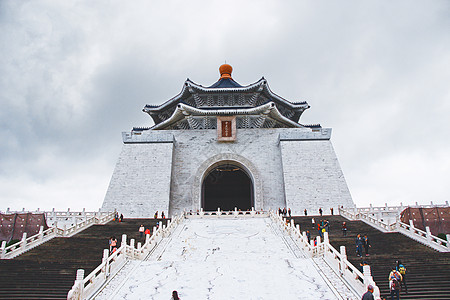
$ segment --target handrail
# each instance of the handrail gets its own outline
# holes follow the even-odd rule
[[[348,209],[340,208],[339,211],[341,215],[351,220],[361,220],[378,229],[387,232],[398,232],[440,252],[450,252],[450,235],[447,235],[447,241],[436,236],[432,235],[428,226],[426,226],[426,230],[424,231],[415,227],[412,220],[409,225],[400,221],[400,220],[397,216],[395,222],[390,224],[377,217],[371,215],[374,211],[368,211],[365,209],[356,209],[352,208]]]
[[[316,246],[312,240],[310,245],[307,241],[306,232],[300,233],[300,228],[298,224],[295,227],[293,218],[290,223],[286,223],[281,216],[271,211],[269,215],[273,221],[277,224],[288,234],[293,237],[294,242],[310,257],[323,257],[325,261],[333,270],[337,274],[345,280],[357,293],[361,297],[363,293],[367,290],[367,287],[370,283],[374,288],[374,295],[376,300],[381,300],[379,290],[370,273],[370,267],[366,266],[364,273],[360,271],[347,260],[345,246],[341,246],[341,252],[337,251],[329,242],[328,233],[325,231],[323,243],[319,237],[316,238]]]
[[[84,269],[77,269],[77,276],[72,289],[68,292],[67,299],[75,299],[80,300],[88,298],[95,294],[99,289],[102,286],[106,283],[108,279],[113,277],[126,263],[130,259],[142,260],[155,249],[157,245],[161,242],[163,238],[169,236],[184,219],[185,217],[184,213],[179,216],[175,216],[172,220],[168,220],[167,225],[162,225],[162,222],[159,223],[159,228],[154,227],[153,235],[146,234],[146,239],[143,245],[139,242],[136,247],[134,238],[130,240],[130,245],[127,244],[127,239],[126,235],[122,235],[122,240],[121,245],[115,252],[110,255],[108,249],[104,250],[102,263],[84,278]]]
[[[21,241],[7,247],[6,246],[6,241],[3,241],[0,250],[0,259],[11,259],[20,255],[56,237],[69,237],[81,231],[94,224],[103,224],[113,219],[114,217],[114,212],[109,212],[108,214],[104,214],[98,216],[94,214],[89,218],[79,223],[75,222],[75,225],[68,228],[63,229],[56,227],[51,227],[44,231],[42,226],[37,234],[27,238],[27,234],[24,233]]]

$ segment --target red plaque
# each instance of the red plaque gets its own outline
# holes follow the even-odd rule
[[[232,137],[232,122],[230,121],[222,121],[222,137]]]

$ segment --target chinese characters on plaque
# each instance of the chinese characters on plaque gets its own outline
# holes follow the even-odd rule
[[[225,116],[218,116],[217,119],[217,125],[218,141],[221,142],[231,142],[235,141],[236,137],[236,117],[234,116],[229,117],[229,116],[223,117]]]

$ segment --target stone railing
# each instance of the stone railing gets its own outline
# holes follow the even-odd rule
[[[110,212],[95,211],[91,212],[87,211],[83,208],[83,211],[72,211],[69,207],[67,211],[56,211],[54,208],[50,211],[43,211],[38,208],[35,210],[27,210],[26,211],[24,207],[21,211],[14,211],[9,208],[5,211],[6,214],[19,213],[45,214],[47,225],[50,227],[58,227],[62,228],[65,224],[68,227],[74,226],[76,222],[77,224],[91,218],[95,217],[100,218],[103,216],[110,215]]]
[[[365,208],[358,209],[352,208],[349,209],[339,208],[339,214],[351,220],[361,220],[377,229],[378,229],[384,232],[398,232],[427,246],[441,252],[450,252],[450,242],[450,235],[446,234],[447,241],[431,234],[431,232],[428,226],[426,226],[426,231],[424,231],[414,227],[413,221],[411,219],[409,225],[400,221],[399,214],[404,208],[398,212],[394,222],[388,223],[382,218],[380,218],[378,214],[374,214],[374,207],[369,209]],[[399,207],[394,207],[386,210],[393,211]],[[422,206],[425,207],[432,207],[430,206]]]
[[[324,234],[324,239],[322,243],[319,235],[309,243],[305,232],[300,232],[300,228],[298,224],[294,227],[294,220],[291,219],[291,222],[286,223],[283,218],[283,217],[271,211],[269,214],[272,220],[283,230],[290,236],[300,249],[301,249],[310,257],[322,257],[327,264],[332,268],[335,273],[339,276],[361,297],[367,291],[367,287],[370,283],[374,288],[374,296],[376,300],[380,300],[380,293],[378,288],[371,275],[370,266],[364,266],[364,273],[361,272],[347,260],[347,258],[345,246],[341,246],[339,252],[330,244],[327,231]]]
[[[180,216],[175,216],[172,220],[168,220],[167,226],[160,223],[159,228],[153,227],[153,236],[147,235],[143,246],[140,242],[135,245],[135,240],[131,238],[129,246],[127,243],[127,236],[122,234],[121,246],[115,252],[109,255],[109,249],[104,249],[102,263],[85,278],[83,269],[78,269],[75,282],[72,288],[68,293],[67,299],[74,299],[78,300],[87,299],[95,295],[103,285],[120,271],[129,259],[139,260],[143,260],[154,250],[164,237],[170,236],[175,229],[184,219],[184,214]]]
[[[220,208],[216,211],[203,211],[203,208],[198,211],[194,212],[190,211],[188,212],[184,212],[185,217],[188,218],[235,218],[244,216],[245,217],[267,217],[268,215],[268,211],[262,211],[264,210],[256,211],[253,207],[252,210],[246,211],[241,211],[236,209],[232,211],[222,211]]]
[[[77,233],[78,233],[94,224],[103,224],[108,222],[114,218],[114,211],[109,213],[95,214],[91,215],[83,221],[79,222],[75,221],[74,225],[69,227],[65,226],[63,228],[51,227],[44,231],[42,226],[37,234],[27,238],[27,234],[23,233],[21,241],[7,247],[6,246],[6,241],[2,242],[0,250],[0,259],[11,259],[20,255],[56,237],[70,237]]]

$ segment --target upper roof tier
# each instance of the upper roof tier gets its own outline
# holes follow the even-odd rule
[[[143,111],[149,114],[153,118],[156,128],[158,124],[167,120],[173,116],[179,104],[185,104],[191,107],[202,110],[212,110],[218,113],[220,110],[241,109],[251,109],[269,103],[273,103],[275,108],[279,111],[280,116],[293,122],[298,123],[300,117],[303,112],[310,107],[306,101],[302,102],[291,102],[279,96],[271,91],[266,79],[262,78],[256,82],[246,86],[242,86],[231,77],[232,67],[227,64],[220,66],[219,71],[221,76],[217,82],[208,87],[197,84],[188,79],[186,80],[182,89],[179,94],[160,105],[145,105]]]

